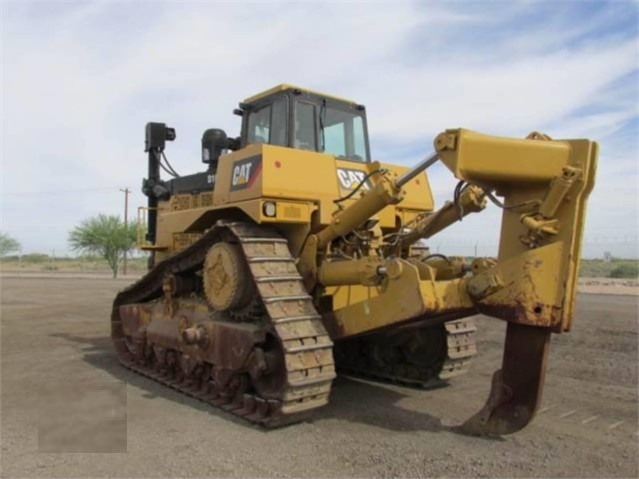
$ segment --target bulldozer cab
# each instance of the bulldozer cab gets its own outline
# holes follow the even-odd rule
[[[370,151],[365,110],[363,106],[347,100],[283,84],[246,99],[235,112],[242,117],[242,126],[240,142],[241,149],[250,144],[267,144],[329,154],[339,159],[366,163],[370,161]]]

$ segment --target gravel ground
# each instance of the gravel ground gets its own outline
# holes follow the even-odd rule
[[[479,354],[469,373],[441,390],[424,391],[341,378],[335,381],[330,405],[319,412],[313,421],[273,431],[261,430],[118,366],[109,338],[109,309],[116,291],[126,285],[127,281],[79,278],[1,278],[1,473],[3,477],[402,477],[431,476],[476,477],[638,477],[637,420],[637,328],[638,306],[636,296],[579,295],[573,332],[554,337],[541,413],[525,431],[498,440],[460,436],[452,428],[481,407],[488,393],[491,374],[499,366],[504,323],[479,317]],[[61,452],[75,449],[79,451],[99,450],[111,453]]]

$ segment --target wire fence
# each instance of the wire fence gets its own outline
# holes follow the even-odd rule
[[[582,257],[589,259],[601,259],[614,258],[639,259],[639,237],[629,235],[624,237],[600,237],[586,238],[582,244]],[[454,256],[477,257],[485,256],[492,257],[498,254],[499,245],[498,241],[476,241],[471,238],[465,239],[461,238],[434,238],[427,243],[432,252]]]

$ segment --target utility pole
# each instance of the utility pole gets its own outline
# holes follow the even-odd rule
[[[124,189],[120,189],[121,192],[125,193],[124,212],[124,221],[125,231],[129,230],[128,229],[128,198],[130,191],[127,187]],[[125,250],[123,262],[123,275],[127,275],[127,262],[128,250]]]

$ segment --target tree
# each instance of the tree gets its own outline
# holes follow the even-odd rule
[[[117,277],[119,261],[136,243],[137,224],[131,221],[125,228],[124,222],[118,217],[101,214],[96,217],[91,218],[84,221],[70,232],[68,240],[72,249],[80,252],[97,254],[106,260],[113,273],[113,278]]]
[[[20,251],[21,247],[20,243],[6,233],[0,231],[0,257],[3,257],[8,254],[13,252]]]

